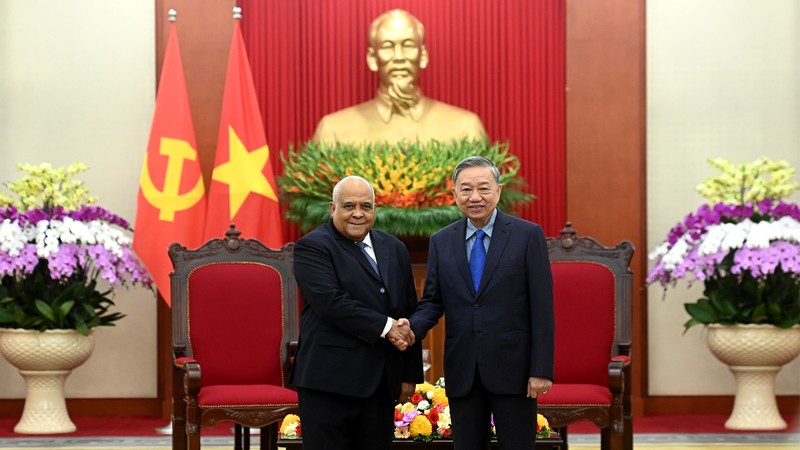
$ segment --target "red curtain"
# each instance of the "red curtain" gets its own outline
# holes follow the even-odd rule
[[[521,160],[520,173],[537,199],[517,213],[522,217],[541,224],[548,236],[556,236],[566,220],[565,130],[565,0],[267,0],[239,0],[243,10],[242,27],[276,174],[283,173],[278,153],[285,153],[290,146],[300,146],[312,136],[317,123],[323,115],[371,98],[377,90],[377,76],[366,67],[367,29],[372,20],[389,9],[402,8],[414,14],[426,26],[426,43],[430,58],[429,66],[422,73],[420,85],[427,96],[471,110],[480,116],[492,141],[509,142],[510,151]],[[285,235],[291,242],[299,236],[292,226],[287,226]]]

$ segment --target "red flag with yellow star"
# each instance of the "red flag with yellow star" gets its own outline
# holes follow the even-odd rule
[[[133,249],[154,278],[158,291],[166,302],[170,304],[170,285],[169,276],[173,268],[167,252],[170,243],[178,242],[190,248],[199,246],[203,242],[202,225],[206,215],[205,189],[200,166],[180,51],[174,19],[170,18],[167,46],[163,63],[150,135],[141,173],[133,241]]]
[[[280,248],[283,243],[279,206],[273,168],[269,158],[270,153],[259,108],[249,62],[242,37],[239,20],[236,20],[228,63],[216,156],[209,192],[208,208],[204,234],[207,239],[223,237],[232,222],[245,238],[254,238],[270,248]]]

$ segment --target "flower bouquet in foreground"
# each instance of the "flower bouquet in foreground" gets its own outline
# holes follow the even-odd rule
[[[649,284],[658,282],[665,288],[675,285],[679,279],[703,281],[705,287],[703,296],[696,302],[684,305],[691,318],[684,325],[686,329],[699,324],[769,324],[788,329],[800,322],[800,207],[783,200],[800,186],[792,180],[796,171],[785,161],[774,162],[766,158],[760,158],[752,162],[736,165],[722,159],[712,159],[709,164],[723,172],[697,187],[698,192],[710,200],[671,229],[666,239],[649,256],[655,263],[645,280]]]
[[[7,188],[16,198],[0,194],[0,327],[42,330],[59,329],[74,329],[86,336],[93,327],[111,325],[125,315],[109,311],[113,305],[113,287],[130,284],[152,287],[152,280],[131,249],[130,226],[124,219],[94,204],[95,200],[81,182],[70,178],[88,168],[80,163],[57,169],[46,163],[38,165],[22,164],[18,168],[28,175],[15,182],[6,183]]]
[[[452,437],[449,403],[446,393],[444,378],[440,378],[435,384],[425,383],[417,384],[415,392],[409,401],[396,405],[394,416],[395,423],[394,434],[395,439],[408,439],[417,441],[428,442],[438,439],[446,439]],[[290,413],[284,418],[279,430],[281,437],[287,439],[295,439],[302,438],[301,422],[299,416]],[[538,413],[536,426],[538,439],[550,437],[550,427],[545,417]],[[494,425],[492,422],[492,435],[495,435]]]

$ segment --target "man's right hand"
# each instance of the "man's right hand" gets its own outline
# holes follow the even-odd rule
[[[392,319],[392,325],[386,336],[390,343],[396,346],[399,350],[403,351],[415,343],[415,337],[413,332],[410,327],[410,322],[406,318],[402,318],[397,320]]]

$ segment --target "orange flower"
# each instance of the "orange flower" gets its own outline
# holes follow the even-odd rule
[[[433,431],[432,426],[430,421],[425,415],[419,415],[413,419],[409,426],[410,435],[413,437],[420,436],[430,436]]]

